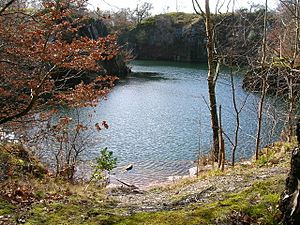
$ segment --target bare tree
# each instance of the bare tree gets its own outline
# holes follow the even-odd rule
[[[95,144],[94,140],[96,136],[91,134],[106,128],[107,130],[108,126],[104,120],[102,124],[96,123],[94,128],[93,126],[84,124],[81,120],[81,115],[80,111],[77,107],[73,112],[71,117],[63,115],[59,116],[58,121],[50,122],[47,125],[48,129],[46,131],[41,142],[42,147],[41,148],[42,151],[46,152],[50,152],[54,158],[54,164],[56,176],[59,176],[67,179],[71,181],[74,179],[75,172],[79,162],[83,160],[83,157],[87,150]],[[46,151],[42,148],[48,149]]]
[[[261,81],[262,85],[260,95],[260,99],[258,105],[257,116],[258,114],[256,138],[255,152],[255,156],[256,160],[257,160],[259,156],[259,152],[261,139],[261,135],[263,119],[264,105],[267,92],[267,83],[266,78],[263,73],[261,76],[258,76]]]
[[[290,141],[293,135],[294,135],[293,130],[293,124],[294,114],[296,99],[296,89],[295,91],[298,81],[298,76],[295,76],[295,71],[292,70],[295,69],[295,62],[296,60],[299,56],[299,44],[300,24],[300,17],[299,19],[300,13],[300,1],[296,0],[294,3],[295,4],[294,9],[295,32],[294,37],[294,48],[293,57],[290,65],[292,69],[290,73],[287,74],[286,79],[288,87],[288,99],[289,105],[287,122],[288,124],[288,140]]]
[[[287,104],[286,127],[287,140],[290,141],[294,135],[294,126],[296,114],[297,103],[299,88],[298,89],[299,77],[299,64],[300,58],[299,58],[300,24],[300,1],[298,0],[284,1],[286,0],[280,0],[281,6],[280,4],[279,10],[277,28],[273,33],[274,45],[279,49],[272,49],[278,56],[273,58],[273,63],[276,67],[278,71],[278,80],[285,84],[281,87],[282,91],[287,97]]]
[[[240,115],[244,107],[245,106],[249,95],[246,96],[246,97],[239,108],[237,103],[235,85],[234,82],[233,74],[231,71],[230,77],[232,93],[232,98],[233,106],[235,114],[235,118],[236,122],[235,127],[234,138],[231,144],[232,144],[232,153],[231,157],[232,163],[233,168],[235,166],[235,162],[236,152],[238,146],[238,142],[240,127]]]
[[[213,133],[213,153],[214,161],[218,161],[219,149],[219,124],[217,108],[216,93],[216,84],[219,72],[219,68],[220,64],[217,52],[216,53],[215,38],[215,27],[211,17],[210,7],[209,0],[205,0],[205,11],[203,11],[198,1],[199,0],[192,0],[193,6],[196,13],[202,16],[205,20],[207,43],[208,67],[208,75],[207,79],[208,83],[209,101],[211,121],[211,125]]]
[[[262,71],[261,72],[261,76],[258,77],[261,79],[261,92],[260,99],[258,107],[258,115],[257,130],[256,137],[255,156],[256,160],[258,159],[259,155],[260,144],[261,138],[261,133],[263,118],[263,109],[267,91],[267,83],[268,71],[265,71],[266,58],[266,54],[267,28],[267,22],[268,4],[268,0],[265,1],[264,22],[264,28],[262,46],[262,50],[261,67]]]
[[[136,23],[139,24],[143,21],[142,20],[146,18],[151,16],[151,12],[149,12],[153,9],[153,5],[152,4],[148,2],[144,2],[143,4],[139,5],[139,4],[137,5],[135,11],[134,9],[133,14],[136,19]]]

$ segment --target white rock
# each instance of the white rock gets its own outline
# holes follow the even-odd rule
[[[193,167],[189,169],[189,173],[190,177],[198,176],[197,175],[197,167]]]
[[[174,181],[178,180],[182,178],[182,176],[170,176],[166,179],[168,179],[168,181]]]
[[[239,165],[248,166],[252,165],[251,161],[244,161],[239,163],[241,164]]]
[[[105,187],[108,189],[112,189],[122,187],[122,185],[120,185],[111,183]]]

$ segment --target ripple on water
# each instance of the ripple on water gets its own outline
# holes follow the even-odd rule
[[[208,152],[211,145],[211,135],[209,111],[207,105],[207,72],[205,67],[188,64],[157,62],[138,62],[133,63],[132,70],[136,72],[153,72],[150,76],[137,74],[116,86],[109,95],[107,101],[102,101],[96,109],[93,123],[104,120],[108,121],[110,128],[95,135],[93,147],[88,154],[87,159],[94,159],[98,154],[100,148],[107,147],[118,157],[119,166],[133,164],[134,168],[130,172],[123,173],[120,167],[116,169],[116,176],[126,182],[141,185],[157,182],[165,182],[169,176],[188,175],[188,170],[192,165],[191,161],[195,160],[199,152],[199,145],[202,153]],[[237,158],[241,156],[246,158],[252,155],[255,141],[252,137],[255,135],[256,122],[255,103],[259,98],[251,94],[246,101],[250,102],[242,113],[240,139]],[[229,85],[230,77],[225,74],[220,74],[217,90],[218,104],[222,104],[223,129],[229,137],[233,137],[235,118],[232,112],[231,89]],[[235,80],[238,105],[240,105],[248,95],[241,87],[241,77],[236,76]],[[231,144],[226,143],[227,155],[230,155]],[[268,130],[268,126],[264,124],[264,130]],[[92,109],[86,109],[87,115]],[[262,139],[267,140],[266,135],[264,134]],[[272,138],[276,138],[279,134],[274,134]],[[280,130],[280,122],[278,125],[277,130]]]
[[[112,178],[112,182],[116,182],[115,178],[119,179],[129,184],[133,184],[140,187],[147,186],[158,183],[163,183],[168,181],[168,177],[175,176],[181,176],[188,175],[188,169],[193,165],[191,161],[156,161],[151,160],[147,161],[141,161],[133,163],[133,169],[129,171],[125,171],[126,165],[117,167],[114,171],[115,175]]]

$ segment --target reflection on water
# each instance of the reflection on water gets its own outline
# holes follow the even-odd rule
[[[95,143],[86,156],[89,159],[94,159],[98,154],[100,148],[107,147],[117,156],[120,167],[129,164],[134,164],[133,170],[127,173],[115,172],[118,178],[127,182],[140,185],[160,181],[165,181],[168,176],[188,174],[188,169],[199,153],[207,153],[211,145],[211,135],[209,111],[207,105],[207,68],[200,65],[180,63],[137,61],[132,64],[133,75],[119,82],[109,95],[107,100],[101,102],[96,108],[96,112],[92,119],[94,123],[104,120],[108,121],[110,128],[99,133],[93,133]],[[253,154],[254,146],[254,138],[256,126],[256,108],[258,97],[247,93],[241,88],[241,77],[235,76],[237,103],[239,108],[247,97],[247,105],[241,113],[241,126],[239,146],[237,153],[238,157],[248,158]],[[232,97],[229,75],[225,73],[220,75],[217,87],[217,100],[222,106],[223,127],[228,137],[233,137],[235,126],[235,118],[232,105]],[[88,116],[94,109],[84,109],[81,118],[87,121],[91,120]],[[278,130],[275,126],[275,133],[268,139],[265,132],[264,144],[278,136]],[[231,147],[227,140],[226,150],[229,157]],[[264,131],[269,130],[269,124],[264,124]],[[276,115],[281,111],[273,110]]]

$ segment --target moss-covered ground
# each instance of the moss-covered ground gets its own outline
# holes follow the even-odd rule
[[[223,200],[205,204],[194,203],[186,206],[180,209],[158,211],[156,212],[141,212],[128,215],[127,209],[117,208],[116,203],[111,201],[102,193],[94,193],[95,190],[84,193],[80,191],[71,193],[67,196],[56,196],[52,193],[53,198],[44,199],[36,202],[29,206],[14,205],[4,200],[0,200],[0,211],[1,219],[7,223],[3,223],[4,224],[49,225],[55,224],[68,225],[87,224],[92,225],[100,224],[107,225],[112,224],[127,225],[138,225],[142,224],[157,225],[168,224],[172,225],[195,224],[238,224],[238,221],[244,224],[277,224],[280,217],[280,213],[278,209],[278,203],[280,194],[284,187],[284,176],[280,175],[260,182],[256,182],[253,186],[238,193],[229,194],[223,197]]]
[[[39,178],[26,176],[17,178],[16,177],[0,182],[0,224],[7,225],[11,224],[42,225],[76,225],[83,224],[92,225],[96,224],[137,225],[157,225],[170,224],[175,225],[184,224],[189,225],[198,224],[279,224],[280,214],[278,203],[285,184],[286,173],[281,173],[286,170],[289,152],[293,146],[278,144],[270,147],[261,154],[266,158],[249,166],[239,166],[235,169],[229,169],[223,173],[219,172],[208,172],[196,179],[188,180],[166,187],[158,188],[148,191],[157,194],[171,193],[165,208],[152,210],[133,210],[129,207],[131,203],[119,204],[119,199],[109,195],[107,191],[91,184],[86,191],[86,184],[75,184],[49,177]],[[250,184],[227,192],[211,189],[206,201],[192,201],[185,204],[177,204],[183,199],[188,199],[189,191],[184,195],[172,196],[175,190],[182,190],[189,185],[193,185],[205,180],[220,180],[224,182],[233,176],[243,177],[242,182]],[[269,169],[273,171],[267,178],[265,174]],[[257,175],[265,178],[253,181]],[[232,183],[233,188],[238,184]],[[285,168],[284,170],[275,168]],[[261,176],[261,171],[265,172]]]

